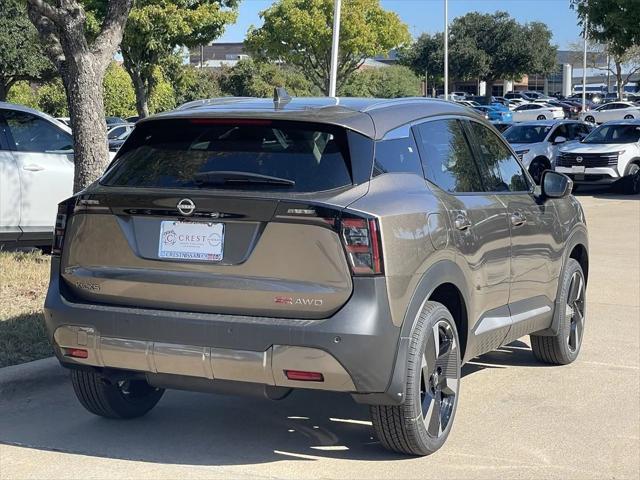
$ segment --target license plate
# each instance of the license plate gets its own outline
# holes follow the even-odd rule
[[[171,221],[161,221],[158,255],[160,258],[202,261],[221,261],[223,257],[224,239],[224,223],[202,223]]]
[[[572,172],[575,173],[584,173],[585,171],[585,166],[572,166]]]

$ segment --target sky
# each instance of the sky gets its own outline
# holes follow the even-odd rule
[[[485,13],[492,13],[498,10],[506,10],[520,22],[541,21],[549,27],[553,34],[553,42],[561,49],[566,49],[570,44],[579,40],[580,33],[575,12],[570,9],[568,0],[449,0],[449,20],[472,11],[479,11]],[[396,12],[409,27],[412,35],[417,36],[424,32],[442,31],[444,27],[444,0],[381,0],[383,7]],[[243,40],[250,25],[260,26],[259,12],[269,7],[273,2],[269,0],[241,0],[237,24],[228,27],[225,33],[217,42],[239,42]]]

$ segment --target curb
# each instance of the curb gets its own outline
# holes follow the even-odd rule
[[[34,389],[47,385],[65,383],[68,379],[69,375],[67,370],[61,366],[55,356],[43,359],[16,365],[0,368],[0,399],[5,399],[14,394],[18,394],[23,395]]]

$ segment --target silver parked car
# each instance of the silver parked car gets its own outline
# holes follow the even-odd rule
[[[572,181],[558,172],[546,171],[539,189],[498,131],[467,108],[448,101],[421,99],[377,99],[291,98],[279,94],[273,99],[212,100],[140,121],[98,183],[60,204],[53,254],[51,281],[45,307],[46,321],[59,361],[71,370],[75,394],[89,412],[112,419],[142,416],[158,402],[165,388],[234,392],[258,391],[275,400],[298,388],[348,392],[356,401],[370,405],[373,427],[384,447],[407,454],[424,455],[440,449],[452,428],[459,398],[462,363],[529,334],[535,358],[550,364],[568,364],[578,357],[583,336],[588,258],[587,231],[581,206],[570,194]]]

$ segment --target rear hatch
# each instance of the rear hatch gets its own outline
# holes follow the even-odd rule
[[[366,138],[340,127],[299,122],[239,119],[230,120],[210,119],[151,120],[138,126],[98,185],[61,206],[63,240],[61,274],[72,295],[81,300],[110,304],[161,309],[245,315],[316,319],[330,316],[347,302],[352,292],[352,274],[379,274],[381,268],[367,270],[366,264],[374,264],[372,244],[364,245],[362,235],[377,235],[375,220],[347,217],[344,201],[366,192],[367,175],[357,171],[372,167]]]

